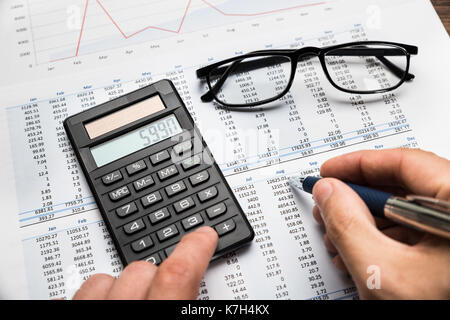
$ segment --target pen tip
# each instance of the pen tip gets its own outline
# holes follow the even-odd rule
[[[291,176],[289,180],[290,184],[295,187],[301,190],[303,190],[303,183],[305,179],[305,177],[297,176]]]

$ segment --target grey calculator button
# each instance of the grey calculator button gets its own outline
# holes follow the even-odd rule
[[[155,183],[151,175],[149,175],[133,182],[133,183],[135,190],[138,191],[142,190],[154,184]]]
[[[170,213],[168,212],[167,208],[163,208],[150,214],[149,217],[151,224],[153,224],[153,225],[158,223],[169,218],[170,217]]]
[[[160,180],[164,180],[169,178],[173,176],[178,174],[178,171],[175,165],[171,165],[171,166],[165,168],[158,171],[157,173]]]
[[[173,252],[176,247],[177,244],[175,244],[165,249],[165,253],[168,258],[172,252]]]
[[[219,236],[221,236],[230,232],[234,230],[236,227],[235,223],[233,219],[230,219],[226,221],[219,224],[215,226],[215,229]]]
[[[123,187],[117,189],[109,193],[109,196],[112,201],[117,201],[131,194],[127,186],[123,186]]]
[[[200,202],[204,202],[209,200],[217,196],[218,192],[216,187],[214,186],[212,186],[197,193]]]
[[[120,217],[122,218],[127,216],[137,211],[138,210],[136,204],[133,202],[131,202],[116,209],[116,214]]]
[[[145,225],[142,219],[138,219],[134,221],[127,224],[123,227],[126,234],[133,234],[143,229],[145,229]]]
[[[183,181],[179,181],[175,183],[166,187],[165,189],[168,196],[170,197],[179,193],[187,189]]]
[[[144,161],[142,160],[141,160],[127,166],[126,169],[129,175],[132,175],[137,173],[141,171],[146,169],[147,167]]]
[[[163,151],[157,153],[150,156],[150,160],[153,165],[155,165],[165,161],[171,158],[167,150],[163,150]]]
[[[173,147],[173,151],[178,155],[179,155],[187,151],[191,150],[193,146],[191,140],[187,140],[189,141],[185,141],[178,144]]]
[[[133,242],[132,242],[131,246],[134,252],[140,252],[145,250],[153,246],[154,245],[152,240],[151,240],[150,236],[146,236],[142,238]]]
[[[157,232],[157,236],[160,241],[164,241],[178,235],[179,231],[178,230],[174,224],[172,224],[162,229]]]
[[[193,186],[199,185],[199,184],[203,183],[209,179],[209,173],[205,170],[200,172],[199,172],[189,177],[190,182],[192,185]]]
[[[156,203],[162,201],[162,199],[161,195],[159,191],[155,191],[155,192],[149,194],[141,198],[141,202],[144,207],[147,207]]]
[[[123,179],[123,177],[120,171],[118,170],[113,172],[112,172],[102,177],[102,180],[105,185],[109,185],[114,183]]]
[[[194,156],[183,161],[182,161],[181,165],[184,170],[188,170],[197,166],[200,165],[201,161],[201,157],[198,155],[196,155]]]
[[[195,203],[191,197],[188,197],[174,203],[174,208],[177,213],[180,213],[190,208],[195,206]]]
[[[225,213],[227,209],[225,203],[219,203],[207,209],[206,210],[207,216],[210,218],[208,219],[213,219]]]
[[[161,259],[159,254],[158,253],[154,253],[156,254],[153,254],[149,256],[144,259],[145,261],[150,262],[156,265],[157,265],[161,263]]]
[[[197,226],[203,223],[203,220],[200,214],[196,214],[184,219],[181,221],[184,229],[187,230],[188,230]]]

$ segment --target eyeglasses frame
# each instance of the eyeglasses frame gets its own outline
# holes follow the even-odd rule
[[[409,73],[411,55],[418,55],[418,47],[416,46],[399,43],[382,41],[357,41],[319,48],[310,46],[297,49],[276,49],[255,51],[245,54],[226,59],[198,69],[196,73],[198,78],[206,78],[209,89],[200,99],[204,102],[210,102],[214,100],[226,107],[251,107],[266,104],[277,100],[287,94],[292,86],[295,76],[299,60],[304,57],[317,56],[321,64],[323,70],[329,82],[337,89],[344,92],[352,94],[377,94],[392,91],[401,86],[406,81],[410,81],[416,77]],[[365,46],[368,45],[380,45],[393,46],[403,50],[407,59],[407,64],[399,83],[392,87],[383,89],[363,91],[351,90],[338,86],[332,79],[327,69],[325,58],[327,54],[335,50],[355,46]],[[291,72],[288,84],[283,92],[274,97],[260,101],[244,104],[229,104],[220,100],[216,94],[221,88],[226,78],[218,80],[214,86],[211,85],[210,76],[212,71],[220,66],[237,61],[241,61],[248,58],[258,57],[259,56],[281,56],[289,58],[291,65]],[[398,68],[388,61],[392,67],[383,62],[388,68]]]

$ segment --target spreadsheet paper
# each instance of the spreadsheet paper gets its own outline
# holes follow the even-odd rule
[[[198,299],[357,299],[356,289],[348,275],[336,269],[322,241],[323,230],[312,220],[312,197],[292,190],[288,182],[289,176],[317,174],[324,160],[355,150],[403,147],[426,149],[448,158],[449,154],[449,39],[430,2],[425,0],[403,0],[375,1],[364,0],[296,1],[180,0],[144,3],[136,1],[7,0],[0,3],[0,36],[4,49],[0,53],[0,121],[2,220],[0,225],[2,260],[0,267],[0,298],[71,299],[84,280],[95,273],[120,274],[122,265],[65,133],[62,123],[66,117],[161,79],[172,80],[203,135],[255,231],[255,237],[252,243],[211,263],[201,284]],[[399,42],[419,46],[419,54],[411,58],[411,71],[417,79],[388,94],[371,96],[349,95],[338,91],[330,85],[316,60],[299,62],[293,87],[285,97],[267,107],[243,111],[226,110],[213,103],[202,103],[200,97],[208,89],[194,74],[197,69],[212,62],[254,50],[329,45],[361,40],[379,40]]]

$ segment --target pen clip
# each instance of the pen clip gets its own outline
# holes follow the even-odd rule
[[[407,195],[406,198],[409,201],[414,202],[425,207],[432,209],[441,211],[443,213],[450,215],[450,202],[443,200],[430,197],[415,195]]]

